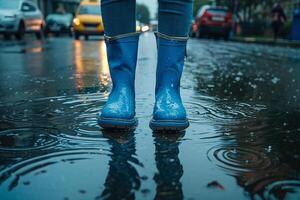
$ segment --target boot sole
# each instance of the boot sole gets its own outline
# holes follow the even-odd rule
[[[131,119],[127,119],[109,118],[100,117],[99,116],[98,121],[99,126],[103,128],[104,129],[121,129],[130,130],[135,128],[138,124],[138,122],[136,118]]]
[[[188,119],[182,120],[156,120],[152,119],[149,124],[150,128],[154,131],[175,131],[177,132],[182,131],[189,127],[189,123]]]

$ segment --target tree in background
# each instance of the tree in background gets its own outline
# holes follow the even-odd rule
[[[210,0],[194,0],[193,15],[196,16],[198,11],[199,10],[201,6],[206,5],[210,5],[212,1]]]
[[[150,22],[150,12],[148,6],[147,6],[144,4],[137,4],[136,11],[136,17],[138,21],[145,24],[149,24]]]

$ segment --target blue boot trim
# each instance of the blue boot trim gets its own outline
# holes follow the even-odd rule
[[[188,119],[182,120],[158,120],[152,119],[149,124],[150,128],[154,131],[182,131],[189,127],[189,123]]]
[[[153,113],[153,118],[150,123],[150,127],[154,130],[183,130],[189,126],[189,123],[186,115],[186,111],[183,105],[180,94],[180,81],[183,69],[186,50],[187,37],[173,37],[165,35],[160,33],[156,33],[157,44],[158,54],[158,59],[156,75],[155,102]]]
[[[100,116],[98,119],[98,123],[102,128],[107,129],[131,129],[135,128],[138,124],[138,120],[136,118],[130,119],[125,119],[109,118],[105,118]]]
[[[137,122],[135,118],[135,92],[134,88],[135,82],[135,76],[137,57],[138,45],[139,37],[139,33],[130,33],[128,34],[120,35],[112,37],[105,36],[105,40],[106,44],[109,68],[113,86],[107,102],[103,107],[98,120],[99,125],[104,128],[127,128],[136,126]]]

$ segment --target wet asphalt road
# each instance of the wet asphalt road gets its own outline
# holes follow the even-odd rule
[[[134,133],[103,132],[96,124],[96,115],[106,101],[111,86],[104,41],[98,38],[87,41],[75,41],[69,37],[51,38],[41,42],[29,37],[21,42],[1,40],[0,47],[0,195],[2,200],[41,199],[171,199],[300,199],[300,49],[234,43],[221,41],[190,39],[188,47],[188,55],[182,81],[181,93],[192,125],[183,134],[154,134],[148,127],[154,101],[155,72],[156,56],[154,36],[149,32],[141,36],[137,72],[136,88],[137,114],[140,123]]]

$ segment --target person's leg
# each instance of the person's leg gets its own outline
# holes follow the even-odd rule
[[[153,112],[153,117],[150,123],[150,127],[154,130],[183,130],[190,125],[186,116],[186,112],[181,99],[180,92],[180,81],[183,68],[189,29],[190,29],[192,13],[192,0],[159,0],[159,18],[158,33],[156,33],[158,53],[158,58],[156,75],[155,104]]]
[[[159,22],[158,27],[158,32],[171,36],[183,37],[187,36],[190,28],[192,18],[192,14],[193,0],[158,0],[159,4],[158,13],[158,18]]]
[[[131,33],[136,31],[136,18],[135,14],[136,6],[136,0],[102,0],[101,5],[102,17],[104,25],[104,31],[106,35],[110,36],[114,36],[127,33]]]
[[[99,125],[104,128],[125,128],[125,129],[134,127],[137,123],[135,116],[135,93],[134,89],[135,81],[135,72],[136,68],[139,34],[135,32],[135,0],[102,0],[102,14],[104,25],[105,39],[107,50],[107,55],[112,83],[113,86],[107,102],[103,107],[98,119]]]

